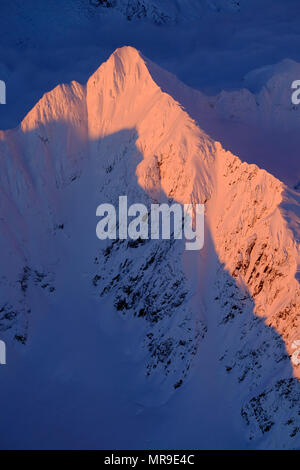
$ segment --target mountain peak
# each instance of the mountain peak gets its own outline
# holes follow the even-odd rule
[[[141,54],[139,50],[132,46],[123,46],[121,47],[116,49],[112,54],[112,56],[118,56],[120,59],[125,60],[130,60],[134,59],[137,60],[141,59]]]
[[[152,109],[157,99],[167,99],[152,78],[144,60],[139,52],[134,47],[126,46],[115,51],[106,62],[102,64],[90,78],[87,83],[86,92],[88,116],[89,118],[89,136],[93,139],[97,138],[119,130],[123,128],[134,128],[151,107]],[[170,96],[168,100],[172,100]],[[99,126],[101,122],[101,129]]]
[[[265,171],[245,163],[208,137],[173,98],[173,93],[164,92],[157,84],[161,71],[156,69],[132,47],[124,47],[115,51],[84,85],[73,82],[69,85],[61,85],[45,95],[25,119],[17,132],[5,132],[0,135],[0,186],[2,201],[0,211],[2,258],[0,277],[2,291],[0,331],[4,339],[25,343],[31,336],[25,351],[45,369],[43,359],[49,351],[47,336],[57,344],[58,370],[52,356],[53,376],[60,377],[61,357],[77,378],[77,358],[72,349],[81,355],[82,365],[95,358],[94,370],[98,372],[98,357],[105,356],[114,365],[112,349],[120,343],[127,356],[128,344],[132,345],[137,381],[136,389],[147,405],[165,402],[186,380],[192,371],[199,373],[201,385],[212,380],[223,399],[203,398],[210,411],[227,396],[234,397],[234,414],[251,426],[250,432],[260,439],[262,433],[267,442],[291,443],[293,435],[287,425],[292,408],[297,418],[293,426],[300,428],[296,407],[299,402],[299,383],[292,376],[300,378],[298,358],[300,289],[296,278],[298,245],[287,225],[282,207],[284,187],[281,182]],[[116,205],[120,195],[126,195],[132,202],[178,202],[182,204],[205,204],[205,245],[202,251],[191,256],[183,251],[183,244],[174,240],[116,240],[104,247],[96,237],[96,207],[102,202]],[[99,350],[99,323],[117,340],[110,349]],[[13,383],[21,374],[10,368]],[[34,341],[43,353],[32,356],[37,350]],[[63,333],[68,342],[57,340]],[[292,205],[298,205],[294,191]],[[95,344],[89,339],[95,330]],[[19,362],[22,375],[24,362]],[[37,336],[36,323],[41,325]]]
[[[50,91],[44,94],[39,101],[30,112],[26,115],[21,124],[22,131],[27,132],[32,130],[47,122],[56,122],[69,121],[71,111],[71,119],[86,112],[86,95],[88,95],[89,107],[93,109],[93,104],[99,95],[104,96],[106,89],[109,97],[115,99],[117,95],[132,88],[139,92],[137,88],[139,82],[146,87],[153,89],[154,84],[145,63],[138,50],[130,46],[125,46],[115,50],[110,56],[90,77],[86,85],[82,85],[74,81],[69,84],[60,84]]]
[[[124,90],[125,82],[129,85],[137,86],[138,82],[146,82],[149,86],[150,75],[144,60],[138,50],[130,46],[125,46],[115,50],[110,56],[107,61],[102,64],[101,65],[90,78],[87,83],[87,88],[90,89],[102,87],[110,87],[113,94]]]
[[[97,70],[93,73],[88,82],[95,80],[97,81],[101,74],[105,73],[109,73],[109,71],[113,71],[115,74],[131,76],[130,75],[135,73],[137,68],[142,69],[140,68],[146,67],[145,62],[142,57],[140,52],[135,48],[131,46],[124,46],[117,49],[111,54],[107,60],[99,66]]]

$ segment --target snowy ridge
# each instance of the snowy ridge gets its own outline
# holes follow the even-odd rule
[[[37,350],[44,349],[38,338],[66,331],[66,336],[59,338],[58,364],[47,364],[51,385],[78,381],[77,370],[64,345],[64,341],[82,345],[80,351],[87,363],[100,354],[100,344],[108,334],[115,349],[123,353],[125,371],[134,363],[135,376],[126,403],[134,409],[133,400],[145,413],[148,407],[171,406],[172,400],[180,404],[198,394],[212,414],[219,389],[224,390],[224,414],[227,402],[231,402],[232,430],[243,437],[242,446],[253,445],[263,447],[298,447],[300,440],[298,406],[299,384],[300,368],[292,365],[286,352],[291,353],[291,341],[300,338],[299,312],[299,285],[296,277],[299,255],[296,220],[294,234],[287,224],[283,204],[287,203],[284,184],[255,165],[244,163],[207,136],[174,98],[162,90],[153,79],[144,58],[132,47],[124,47],[116,51],[91,77],[85,87],[75,82],[59,86],[45,95],[27,116],[17,130],[0,132],[1,246],[5,246],[0,278],[0,329],[4,337],[13,341],[17,364],[23,354],[29,361],[37,361]],[[184,251],[184,243],[171,241],[116,241],[101,245],[95,234],[97,204],[104,202],[118,203],[118,196],[128,195],[128,201],[148,204],[155,202],[206,203],[206,242],[204,250],[192,256]],[[115,359],[106,345],[102,367],[108,369]],[[8,370],[3,393],[15,384]],[[206,420],[199,415],[199,427],[205,432]],[[205,397],[205,388],[213,385],[213,396]],[[46,390],[41,390],[44,400],[49,400]],[[282,403],[280,412],[277,408],[278,395]],[[100,331],[98,341],[90,340]],[[43,321],[47,322],[49,332],[44,330]]]
[[[153,78],[164,91],[172,96],[183,105],[185,109],[201,128],[215,140],[222,142],[223,147],[250,163],[254,163],[267,169],[281,179],[290,187],[296,187],[299,180],[299,172],[297,148],[300,144],[298,130],[300,115],[300,107],[291,102],[292,93],[291,84],[300,74],[300,66],[297,62],[287,59],[277,64],[255,70],[245,76],[244,80],[245,88],[233,91],[223,91],[215,96],[208,96],[183,84],[173,75],[163,70],[155,64],[145,58],[146,63]],[[288,166],[283,156],[288,154],[289,162]]]

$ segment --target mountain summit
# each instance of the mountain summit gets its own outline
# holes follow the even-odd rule
[[[289,190],[275,177],[254,165],[243,162],[209,137],[170,94],[163,91],[154,79],[146,59],[132,47],[118,48],[85,84],[60,85],[43,96],[17,129],[0,133],[0,213],[2,257],[0,276],[0,333],[8,348],[0,399],[6,406],[0,426],[4,440],[21,439],[24,445],[37,441],[40,447],[56,445],[57,419],[61,426],[60,444],[71,448],[80,440],[82,447],[106,446],[112,433],[118,448],[169,447],[225,448],[240,447],[296,448],[300,442],[299,426],[300,366],[295,359],[295,341],[300,340],[300,289],[296,277],[299,258],[299,219],[292,209],[299,204],[299,193]],[[196,254],[184,251],[184,242],[179,240],[120,240],[101,242],[96,238],[96,207],[102,202],[116,205],[120,195],[126,195],[130,203],[177,202],[181,204],[206,204],[205,248]],[[39,425],[27,431],[26,417],[29,413],[37,423],[42,418],[48,432],[37,434]],[[19,404],[18,422],[11,424],[9,419],[16,400]],[[82,422],[92,433],[84,437],[80,431]],[[145,435],[139,431],[145,422]],[[19,379],[24,381],[20,392]],[[131,438],[125,429],[132,429]],[[33,403],[39,403],[37,413]]]

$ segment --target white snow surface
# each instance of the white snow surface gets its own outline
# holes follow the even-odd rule
[[[7,366],[1,368],[0,402],[2,406],[0,426],[2,448],[208,448],[212,449],[249,448],[300,448],[300,366],[291,364],[292,343],[300,338],[299,306],[300,294],[297,272],[299,263],[299,193],[256,165],[243,162],[203,131],[204,116],[197,115],[190,98],[197,95],[203,110],[213,104],[219,116],[235,105],[235,94],[221,95],[209,101],[199,93],[189,89],[146,59],[133,47],[123,47],[115,51],[83,85],[76,82],[59,86],[43,96],[16,130],[0,131],[0,213],[2,257],[0,271],[0,337],[7,342]],[[184,241],[162,240],[100,242],[96,237],[96,207],[104,201],[117,205],[119,195],[127,195],[129,203],[140,202],[148,205],[152,202],[206,203],[206,239],[204,249],[196,253],[184,251]],[[259,113],[245,91],[245,100],[253,113]],[[262,103],[267,91],[262,89],[258,96]],[[218,118],[207,114],[208,123]]]

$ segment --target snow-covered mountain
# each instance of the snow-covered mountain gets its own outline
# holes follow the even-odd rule
[[[156,24],[161,25],[173,23],[183,19],[191,20],[203,15],[206,11],[214,11],[218,12],[227,11],[239,11],[240,7],[240,2],[236,0],[175,0],[100,0],[90,0],[90,5],[107,9],[114,9],[124,15],[128,20],[137,19],[146,19]]]
[[[0,402],[5,405],[0,426],[3,447],[77,447],[124,448],[300,448],[300,367],[290,360],[294,341],[300,339],[299,307],[300,293],[297,272],[299,261],[299,194],[256,165],[249,165],[225,150],[202,130],[197,117],[187,113],[193,92],[176,82],[173,92],[163,90],[172,79],[129,46],[119,49],[91,76],[86,85],[60,85],[43,97],[15,130],[0,132],[0,211],[2,259],[0,270],[0,335],[7,343],[7,366],[0,368],[1,379]],[[204,203],[206,207],[205,248],[198,252],[185,252],[183,240],[119,240],[105,243],[96,238],[96,207],[108,201],[117,207],[119,195],[128,195],[128,203],[139,202],[148,205],[154,202]],[[15,407],[19,409],[14,424],[9,420]]]

